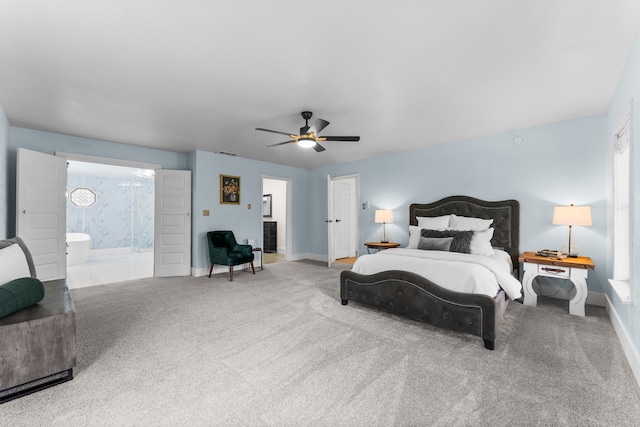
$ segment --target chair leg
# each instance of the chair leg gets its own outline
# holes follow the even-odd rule
[[[233,281],[233,266],[230,266],[230,281]]]
[[[255,276],[255,270],[253,261],[252,260],[251,265],[252,271]]]
[[[207,277],[211,278],[212,271],[214,266],[214,264],[211,264],[210,267],[209,276]]]

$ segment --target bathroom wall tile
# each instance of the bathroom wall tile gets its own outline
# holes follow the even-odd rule
[[[69,192],[78,187],[84,187],[89,188],[97,194],[97,200],[95,204],[86,208],[81,208],[74,205],[67,200],[67,232],[82,232],[90,234],[92,239],[92,249],[100,249],[134,247],[141,250],[148,250],[153,248],[153,180],[136,180],[101,177],[69,175],[67,188]]]

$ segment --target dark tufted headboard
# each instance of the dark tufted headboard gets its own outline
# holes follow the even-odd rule
[[[492,226],[495,230],[491,243],[493,247],[501,248],[510,254],[513,263],[514,269],[518,270],[519,244],[519,202],[515,200],[509,200],[490,202],[467,196],[450,196],[435,202],[426,204],[410,204],[410,225],[417,225],[417,217],[434,217],[443,215],[454,214],[460,216],[488,219],[494,219]]]

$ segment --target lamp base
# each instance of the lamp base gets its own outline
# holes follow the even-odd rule
[[[380,243],[389,243],[389,241],[387,240],[381,240]]]
[[[575,239],[572,239],[571,227],[569,227],[566,239],[560,248],[560,252],[561,252],[569,258],[577,258],[579,253],[580,249],[576,243],[575,244]]]

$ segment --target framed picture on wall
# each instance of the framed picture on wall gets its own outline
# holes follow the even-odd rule
[[[220,174],[220,204],[240,204],[240,176],[234,176],[224,175]]]

